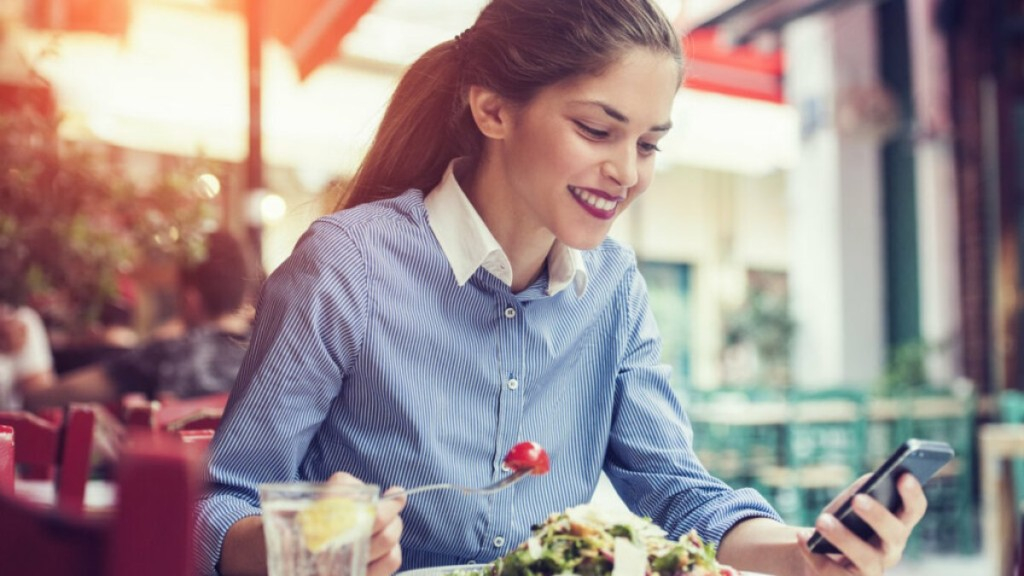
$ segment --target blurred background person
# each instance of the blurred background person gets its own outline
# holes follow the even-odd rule
[[[20,408],[24,396],[34,392],[41,392],[53,386],[54,378],[52,354],[44,325],[39,315],[32,309],[24,306],[15,308],[5,304],[0,304],[0,410],[12,410]]]
[[[250,324],[244,306],[254,280],[260,277],[238,240],[227,232],[219,231],[208,236],[205,258],[198,262],[181,266],[179,273],[179,314],[184,330],[179,336],[155,339],[111,359],[75,370],[61,377],[56,387],[25,396],[25,404],[33,409],[72,402],[112,402],[129,392],[140,392],[151,398],[171,396],[186,398],[229,391],[233,384],[248,343]]]
[[[74,370],[113,358],[138,346],[140,342],[140,337],[136,327],[137,290],[134,282],[129,277],[123,277],[118,280],[118,290],[104,302],[97,321],[82,338],[61,347],[53,346],[54,369],[59,377]]]

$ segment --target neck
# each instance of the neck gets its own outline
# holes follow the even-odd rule
[[[467,196],[508,258],[512,267],[512,291],[518,293],[538,278],[546,265],[546,259],[556,239],[548,230],[537,223],[523,207],[521,200],[515,197],[506,177],[507,172],[495,161],[489,161],[485,154],[468,179],[459,181]]]

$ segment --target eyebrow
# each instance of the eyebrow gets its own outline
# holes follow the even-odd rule
[[[600,107],[608,116],[622,123],[628,123],[629,121],[628,117],[620,111],[609,105],[599,101],[585,100],[578,103],[591,105]],[[650,131],[661,132],[667,132],[672,126],[672,121],[670,120],[662,124],[655,125],[650,127]]]

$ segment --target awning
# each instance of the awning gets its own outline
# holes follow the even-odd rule
[[[297,65],[300,78],[305,78],[320,65],[336,57],[341,40],[355,27],[359,20],[374,4],[376,0],[264,0],[266,4],[266,31],[268,35],[281,41],[288,49]]]
[[[319,66],[336,57],[341,41],[355,26],[359,20],[374,4],[376,0],[200,0],[196,1],[170,0],[169,4],[174,4],[231,10],[245,13],[248,1],[262,3],[264,36],[274,38],[287,47],[296,63],[301,78],[305,78]],[[38,29],[89,32],[117,35],[125,34],[132,16],[134,0],[31,0],[27,5],[27,20],[31,26]],[[146,0],[140,0],[143,8]]]
[[[120,35],[126,31],[131,15],[130,0],[31,0],[25,3],[26,19],[30,26],[41,29],[84,32],[97,32],[105,34]]]
[[[748,43],[759,34],[768,33],[777,33],[788,23],[808,15],[841,8],[860,2],[877,2],[885,0],[738,0],[717,13],[709,16],[689,29],[694,30],[716,28],[733,44],[740,45]]]

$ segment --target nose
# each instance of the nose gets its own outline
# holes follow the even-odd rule
[[[621,149],[606,159],[602,164],[602,175],[612,180],[619,186],[625,189],[632,187],[637,183],[639,177],[638,170],[638,154],[635,146],[629,146]]]

